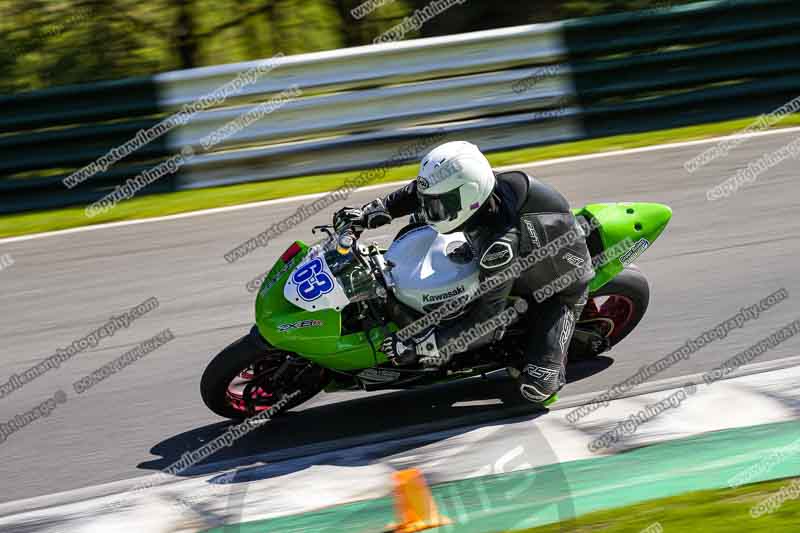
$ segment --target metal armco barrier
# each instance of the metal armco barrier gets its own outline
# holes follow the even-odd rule
[[[176,174],[161,178],[139,194],[359,169],[379,165],[416,138],[438,132],[469,140],[488,151],[674,127],[755,115],[774,109],[800,95],[800,3],[795,0],[732,0],[697,3],[671,8],[298,55],[276,59],[275,68],[215,108],[203,112],[73,189],[66,189],[61,179],[175,112],[220,87],[257,63],[251,62],[164,73],[150,77],[57,88],[0,98],[0,213],[87,203],[190,144],[199,155]],[[302,95],[205,152],[197,144],[208,134],[294,84],[302,90]]]

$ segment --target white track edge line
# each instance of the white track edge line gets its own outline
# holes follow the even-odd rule
[[[235,211],[285,203],[319,198],[330,193],[325,192],[222,207],[205,209],[170,215],[92,225],[53,231],[0,239],[0,244],[6,244],[62,235],[148,223],[152,223]],[[654,145],[650,146],[566,157],[528,163],[523,163],[497,168],[499,170],[524,167],[528,168],[569,163],[601,158],[615,157],[642,153],[716,143],[726,139],[749,138],[800,132],[800,126],[760,132],[741,134],[735,134],[713,138]],[[408,182],[408,180],[373,185],[357,189],[359,191],[366,191],[398,186]]]

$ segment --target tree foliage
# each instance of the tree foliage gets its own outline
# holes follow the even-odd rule
[[[431,0],[387,0],[373,12],[359,19],[353,17],[350,11],[365,0],[0,0],[0,93],[11,93],[60,85],[147,75],[165,71],[264,58],[281,51],[287,55],[369,44],[376,37],[418,9],[424,8]],[[662,7],[689,1],[641,0],[543,0],[517,3],[468,0],[428,22],[406,38],[434,36],[651,7]]]

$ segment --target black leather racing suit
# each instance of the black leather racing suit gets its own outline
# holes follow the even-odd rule
[[[443,346],[473,326],[494,318],[507,307],[510,295],[524,297],[529,305],[525,319],[531,322],[532,330],[524,350],[527,364],[523,370],[537,380],[559,380],[553,387],[556,391],[564,384],[564,364],[575,324],[586,302],[588,282],[593,276],[589,252],[584,239],[580,238],[561,248],[552,256],[538,262],[516,279],[510,279],[478,297],[458,320],[440,326],[436,334],[438,346]],[[464,233],[480,265],[480,282],[505,269],[513,262],[576,228],[578,224],[565,198],[555,189],[520,171],[496,174],[497,183],[491,196],[460,230]],[[417,181],[413,181],[382,199],[392,219],[418,211]],[[560,276],[575,271],[576,266],[584,266],[585,274],[569,286],[538,303],[534,297],[535,291],[551,283]],[[474,349],[491,341],[494,336],[490,334],[469,344],[467,350]]]

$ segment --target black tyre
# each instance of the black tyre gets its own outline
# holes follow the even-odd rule
[[[237,420],[242,420],[255,413],[248,409],[248,404],[243,397],[246,391],[254,404],[258,404],[258,412],[277,404],[287,395],[297,395],[291,401],[281,404],[280,409],[274,409],[272,416],[278,416],[288,410],[310,399],[323,389],[327,382],[327,374],[323,368],[299,359],[287,368],[284,364],[292,354],[272,349],[251,333],[239,339],[221,351],[209,364],[202,375],[200,389],[202,398],[206,406],[216,414],[222,417]],[[283,366],[281,383],[274,383],[270,378]]]

